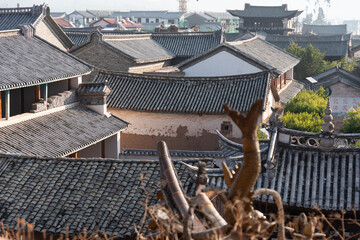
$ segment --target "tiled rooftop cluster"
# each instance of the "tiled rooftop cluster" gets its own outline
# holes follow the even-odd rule
[[[57,81],[60,79],[70,78],[88,73],[92,70],[91,66],[79,59],[67,53],[56,48],[47,42],[35,36],[27,38],[19,33],[12,36],[2,37],[0,33],[0,50],[2,58],[7,60],[1,62],[0,90],[29,86],[49,82]]]
[[[220,44],[223,40],[222,32],[220,31],[210,33],[156,33],[152,34],[151,38],[158,42],[160,44],[167,49],[172,52],[178,57],[192,57],[202,53]]]
[[[48,113],[43,115],[37,115],[38,117],[22,121],[5,126],[0,127],[0,153],[6,153],[36,156],[63,157],[67,156],[115,134],[121,130],[127,127],[127,123],[120,119],[114,116],[109,117],[101,115],[80,105],[52,113]]]
[[[140,111],[198,114],[224,114],[223,103],[227,103],[235,109],[244,112],[249,110],[252,103],[261,98],[267,98],[270,88],[270,84],[269,73],[265,72],[255,74],[226,77],[190,77],[186,78],[180,77],[166,77],[149,75],[122,73],[111,73],[101,72],[95,77],[95,82],[102,82],[107,81],[109,86],[112,90],[108,98],[108,107],[110,108]]]
[[[36,22],[40,17],[43,11],[44,4],[39,6],[34,5],[33,7],[25,8],[0,8],[0,31],[4,30],[8,30],[17,29],[22,25],[30,25]]]
[[[108,235],[118,238],[135,237],[134,227],[140,225],[144,212],[144,204],[147,196],[149,205],[157,204],[156,191],[159,187],[160,169],[158,161],[142,160],[80,159],[20,157],[0,156],[0,161],[2,173],[0,177],[0,220],[11,227],[15,227],[17,218],[21,217],[34,224],[34,230],[40,232],[45,230],[50,234],[64,234],[68,226],[70,236],[77,234],[79,230],[86,228],[91,235],[96,229],[105,231]],[[195,183],[186,166],[178,161],[174,161],[174,166],[186,193],[191,196],[194,191]],[[184,161],[191,165],[197,165],[198,159]],[[144,190],[144,186],[149,195]]]

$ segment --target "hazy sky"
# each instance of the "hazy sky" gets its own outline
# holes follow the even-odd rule
[[[114,10],[166,10],[177,11],[178,7],[178,0],[95,0],[47,0],[48,5],[50,6],[51,11],[65,11],[70,14],[74,9],[81,10],[91,9]],[[309,4],[307,0],[247,0],[243,1],[237,0],[188,0],[188,11],[224,11],[227,9],[244,9],[244,3],[249,3],[253,5],[280,5],[287,2],[290,11],[291,10],[296,9],[305,11],[301,14],[301,18],[305,16],[306,6]],[[331,7],[324,7],[327,19],[360,19],[360,0],[331,0]],[[34,4],[40,4],[44,2],[44,0],[0,0],[0,7],[15,7],[18,2],[22,6],[31,6]],[[317,0],[308,0],[311,2],[315,2]]]

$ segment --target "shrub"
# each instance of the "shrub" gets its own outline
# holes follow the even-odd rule
[[[259,126],[257,128],[257,135],[258,139],[268,139],[269,137],[266,133],[266,132],[261,131],[261,124],[259,124]]]
[[[322,118],[316,113],[301,112],[299,113],[287,112],[281,119],[286,125],[287,128],[302,131],[311,132],[315,132],[319,133],[321,130],[321,125],[323,122]]]
[[[323,122],[322,118],[324,115],[324,111],[326,107],[327,103],[327,94],[321,86],[320,89],[316,91],[306,90],[301,91],[285,105],[285,115],[280,119],[285,123],[287,128],[297,130],[311,132],[321,132],[321,125]]]
[[[354,108],[350,109],[348,113],[347,112],[348,117],[344,119],[342,127],[342,132],[345,133],[360,133],[360,107],[357,107],[356,111]]]
[[[323,117],[325,108],[326,108],[327,102],[327,95],[325,91],[321,86],[320,89],[315,92],[310,90],[305,90],[300,92],[286,104],[285,109],[285,113],[289,112],[296,113],[300,113],[304,112],[311,113],[316,113],[321,117]]]

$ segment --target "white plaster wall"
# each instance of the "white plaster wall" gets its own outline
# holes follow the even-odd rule
[[[187,128],[186,136],[197,137],[202,136],[204,131],[215,134],[215,130],[221,130],[221,125],[224,121],[228,121],[232,123],[232,133],[226,136],[229,137],[240,138],[243,134],[227,115],[203,115],[181,114],[157,113],[130,111],[107,109],[113,114],[131,123],[123,133],[141,135],[156,136],[177,137],[179,133],[178,129],[183,127]]]
[[[182,69],[186,76],[225,76],[256,73],[263,71],[257,67],[226,51],[222,51],[201,61],[187,68]]]
[[[120,133],[118,133],[105,140],[105,157],[108,158],[115,158],[115,159],[119,158],[120,148]]]
[[[101,104],[103,105],[86,105],[86,107],[102,115],[105,115],[107,112],[107,108],[106,104]]]

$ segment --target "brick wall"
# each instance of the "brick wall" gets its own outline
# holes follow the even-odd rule
[[[358,88],[355,88],[345,84],[339,82],[330,86],[330,88],[332,92],[331,97],[348,97],[346,98],[353,97],[360,97],[360,92]]]

